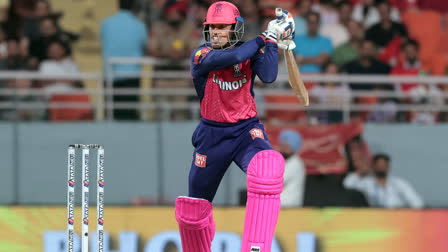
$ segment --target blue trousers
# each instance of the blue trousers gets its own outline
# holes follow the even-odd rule
[[[214,122],[202,119],[193,134],[192,139],[192,143],[195,148],[189,176],[189,196],[199,198],[205,199],[212,202],[221,180],[233,160],[240,169],[246,173],[249,163],[254,155],[259,151],[273,149],[265,132],[264,127],[257,117],[235,123],[231,123],[227,124]]]

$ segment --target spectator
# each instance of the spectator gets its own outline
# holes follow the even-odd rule
[[[209,5],[205,0],[197,0],[195,1],[194,1],[190,11],[192,18],[193,23],[194,21],[196,31],[195,32],[195,37],[200,37],[201,39],[199,43],[200,44],[206,43],[202,35],[203,29],[203,23],[205,19]]]
[[[419,53],[419,44],[414,40],[410,40],[402,46],[402,53],[404,57],[402,61],[395,67],[391,70],[391,75],[413,75],[417,76],[421,73],[423,73],[422,67],[418,57]],[[401,93],[406,94],[410,94],[414,89],[418,88],[419,84],[417,83],[401,83],[399,89]],[[407,101],[410,102],[412,101]]]
[[[365,36],[367,40],[373,41],[378,48],[382,48],[387,46],[394,38],[398,36],[402,38],[407,38],[408,34],[406,27],[402,23],[394,22],[391,18],[391,6],[389,2],[384,0],[378,4],[378,11],[380,15],[380,22],[375,24],[367,30]]]
[[[10,8],[11,8],[11,12],[12,12],[16,15],[21,18],[24,18],[29,17],[33,15],[33,9],[35,5],[36,1],[37,0],[12,0]]]
[[[191,52],[199,43],[199,37],[194,37],[195,33],[195,26],[191,21],[186,20],[187,4],[184,0],[179,1],[169,0],[166,4],[164,10],[164,19],[152,27],[151,36],[154,38],[149,45],[149,52],[151,56],[166,59],[166,63],[157,65],[153,69],[157,71],[184,71],[189,69],[188,62]],[[191,83],[185,79],[154,79],[153,86],[157,88],[163,88],[190,87]],[[159,102],[187,102],[188,98],[184,95],[171,96],[165,95],[159,95],[154,98]],[[168,116],[171,118],[156,118],[159,119],[164,119],[183,120],[187,118],[189,110],[185,109],[176,109]]]
[[[39,27],[39,21],[43,18],[49,16],[51,12],[51,8],[49,2],[45,0],[38,0],[35,5],[34,12],[33,16],[30,17],[25,19],[22,28],[22,32],[23,36],[27,37],[30,41],[35,41],[40,38]]]
[[[155,8],[154,11],[152,7],[155,1],[156,3],[157,1],[138,0],[134,0],[132,6],[130,10],[134,15],[138,19],[144,23],[146,27],[151,27],[152,22],[151,18],[154,17],[156,21],[158,18],[158,14],[159,14]],[[157,5],[157,3],[154,4]]]
[[[244,18],[244,22],[245,30],[244,35],[247,39],[248,38],[254,37],[261,33],[260,28],[260,20],[258,15],[259,11],[256,0],[247,0],[242,2],[241,1],[240,9],[242,13],[241,14]]]
[[[0,61],[2,61],[6,59],[8,55],[8,45],[7,36],[6,32],[2,26],[0,24]]]
[[[295,30],[296,36],[303,35],[307,33],[306,17],[312,10],[312,0],[301,0],[298,5],[297,12],[297,13],[294,17],[295,26]]]
[[[175,61],[189,58],[191,51],[189,50],[197,46],[199,38],[191,36],[194,34],[194,24],[186,18],[187,5],[185,1],[180,1],[170,0],[165,4],[164,11],[164,18],[152,26],[151,35],[154,38],[149,45],[149,52],[153,57],[165,58]]]
[[[367,116],[367,121],[373,123],[387,123],[396,122],[397,120],[398,113],[397,102],[395,98],[389,97],[381,97],[376,99],[377,104],[373,110],[366,114]]]
[[[320,29],[320,33],[324,36],[329,38],[332,42],[333,47],[335,48],[345,43],[349,40],[349,34],[347,28],[346,23],[342,23],[342,20],[347,23],[347,17],[350,18],[350,14],[346,14],[351,12],[351,6],[349,2],[341,2],[338,7],[339,17],[337,21],[333,23],[323,24]]]
[[[42,62],[39,67],[39,72],[43,74],[52,75],[60,75],[75,74],[79,74],[79,70],[77,65],[71,58],[69,52],[70,51],[69,47],[66,43],[59,39],[55,39],[49,42],[47,59]],[[49,99],[54,94],[60,94],[71,93],[75,91],[78,86],[79,88],[79,82],[75,81],[67,80],[51,80],[49,81],[45,81],[43,87],[43,91],[46,98]]]
[[[371,156],[367,144],[360,134],[349,141],[346,145],[346,151],[348,163],[349,165],[348,170],[351,172],[346,176],[344,180],[351,180],[351,177],[356,175],[362,178],[371,174],[371,162],[370,164]]]
[[[359,23],[357,21],[351,20],[348,25],[348,31],[350,35],[350,40],[336,48],[333,53],[332,57],[332,61],[339,66],[341,66],[351,61],[355,60],[359,57],[359,53],[364,34],[363,26]]]
[[[409,10],[418,10],[418,3],[423,1],[421,0],[390,0],[391,5],[396,8],[401,13],[405,12]],[[434,0],[429,0],[432,1]],[[423,0],[424,1],[426,0]]]
[[[321,24],[324,25],[329,25],[338,23],[338,13],[332,1],[333,0],[320,0],[318,3],[313,5],[312,8],[313,11],[319,13],[321,18]]]
[[[278,151],[281,153],[285,160],[284,184],[282,192],[280,196],[281,200],[281,207],[299,207],[303,205],[303,199],[305,180],[305,170],[304,165],[302,161],[298,155],[302,142],[302,137],[296,132],[292,130],[285,130],[280,133],[279,140],[279,147]]]
[[[126,57],[143,58],[148,41],[148,34],[145,25],[135,17],[131,11],[133,1],[129,0],[119,0],[119,12],[105,19],[101,25],[101,38],[103,61],[104,73],[107,80],[112,82],[113,87],[117,89],[126,88],[132,88],[136,89],[140,87],[140,77],[133,77],[110,78],[110,72],[108,72],[108,59],[112,57]],[[114,74],[135,74],[141,72],[141,66],[136,64],[114,64],[111,69]],[[113,114],[114,118],[118,120],[134,120],[138,119],[137,109],[114,109]],[[139,102],[139,95],[114,95],[113,99],[114,103],[125,102]]]
[[[24,103],[28,104],[42,102],[41,98],[36,95],[31,93],[31,91],[34,87],[34,83],[30,80],[24,79],[15,79],[17,80],[12,80],[7,83],[7,87],[11,89],[15,90],[14,95],[10,95],[6,96],[5,102]],[[1,111],[0,118],[2,120],[18,120],[22,121],[39,120],[43,120],[45,117],[45,110],[38,107],[19,107],[21,106]]]
[[[322,66],[328,61],[330,56],[333,51],[332,47],[331,42],[327,37],[321,36],[318,32],[320,24],[320,14],[312,12],[307,15],[307,34],[296,36],[294,40],[296,47],[294,51],[297,63],[300,65],[300,71],[303,73],[317,73],[322,71]]]
[[[0,70],[12,70],[29,69],[31,68],[29,64],[29,59],[26,54],[24,54],[22,50],[21,51],[19,43],[20,42],[15,39],[9,39],[7,42],[7,57],[2,60],[0,60]]]
[[[373,175],[361,176],[359,174],[355,173],[350,174],[344,181],[344,187],[358,190],[364,193],[371,207],[394,208],[423,208],[423,201],[419,195],[409,183],[404,179],[389,175],[390,157],[386,154],[378,154],[373,157],[373,162],[372,167]]]
[[[367,40],[361,41],[360,58],[350,62],[343,66],[342,71],[348,74],[364,74],[368,75],[379,74],[389,74],[391,68],[386,64],[381,62],[375,59],[376,52],[374,42]],[[376,87],[374,84],[360,84],[353,83],[349,86],[353,90],[372,90]]]
[[[339,23],[348,28],[348,26],[350,22],[352,19],[352,14],[353,8],[350,2],[346,0],[342,0],[337,4],[339,17],[338,16]]]
[[[442,91],[438,89],[438,87],[434,85],[426,84],[421,84],[418,89],[419,93],[414,94],[414,100],[416,100],[415,104],[419,104],[429,106],[435,109],[434,110],[428,111],[410,111],[410,121],[413,123],[429,125],[434,124],[438,121],[439,111],[436,109],[443,106],[444,100],[442,96]]]
[[[375,0],[362,0],[356,5],[355,5],[352,16],[355,20],[362,24],[367,28],[369,28],[373,25],[379,22],[380,22],[380,15],[378,12],[378,10],[375,5]],[[395,8],[392,8],[392,10],[390,14],[390,18],[394,21],[396,22],[400,21],[400,15],[399,11]]]
[[[346,85],[340,83],[334,82],[326,82],[321,84],[310,90],[311,100],[313,104],[321,104],[335,107],[335,109],[331,109],[327,111],[321,111],[317,113],[317,118],[320,123],[339,123],[343,122],[343,112],[336,108],[342,108],[344,104],[348,104],[350,101],[350,91]],[[329,63],[325,68],[324,74],[330,74],[335,75],[339,73],[337,65],[333,63]]]
[[[399,83],[399,92],[404,95],[403,103],[408,104],[430,104],[434,106],[441,106],[443,103],[442,93],[437,86],[433,85],[414,83]],[[403,45],[402,50],[404,57],[403,61],[390,71],[392,75],[413,75],[417,76],[425,74],[419,59],[419,45],[415,40],[410,40]],[[408,121],[429,124],[436,123],[438,112],[431,111],[413,112],[408,113],[400,113],[399,121]]]
[[[148,12],[150,22],[147,24],[149,28],[150,27],[155,23],[160,20],[163,16],[163,8],[167,0],[154,0],[150,1],[151,4],[149,14]],[[146,0],[142,0],[144,1]]]
[[[373,75],[376,74],[389,74],[391,68],[386,64],[382,62],[375,59],[376,51],[373,42],[368,40],[364,40],[361,44],[360,56],[359,58],[344,65],[341,72],[349,74]],[[386,89],[390,87],[390,85],[381,85],[373,83],[350,83],[349,86],[352,91],[371,91],[375,90]],[[356,97],[354,98],[354,102],[360,104],[373,104],[378,103],[378,99],[374,96],[364,96]],[[368,111],[361,111],[355,112],[351,115],[357,117],[363,121],[368,119],[369,113]]]
[[[60,39],[68,43],[70,42],[70,38],[65,34],[59,31],[58,26],[54,18],[49,17],[45,17],[40,19],[39,28],[39,36],[37,39],[29,41],[30,45],[29,46],[29,53],[31,57],[36,58],[38,62],[45,60],[48,54],[47,49],[50,42],[55,39]]]
[[[23,18],[27,17],[31,15],[31,9],[34,5],[34,0],[10,0],[4,5],[8,7],[6,17],[4,21],[5,28],[7,32],[7,36],[11,38],[14,37],[18,37],[19,35],[20,28],[23,22]]]

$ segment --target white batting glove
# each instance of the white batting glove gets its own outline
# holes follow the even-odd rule
[[[281,11],[283,12],[282,18],[279,20],[283,20],[283,21],[291,26],[291,31],[292,31],[289,36],[287,36],[283,39],[293,39],[295,35],[295,23],[293,15],[286,10]]]
[[[293,15],[291,14],[287,11],[280,8],[276,8],[275,13],[278,21],[277,23],[280,27],[279,31],[281,31],[281,35],[280,33],[278,39],[281,40],[285,40],[289,39],[290,40],[294,38],[295,34],[295,24]]]
[[[277,45],[278,45],[278,48],[285,50],[293,50],[296,46],[295,42],[291,40],[281,40],[283,41],[279,41]]]
[[[295,33],[294,30],[295,25],[293,23],[289,23],[283,20],[284,19],[280,20],[277,19],[270,21],[268,25],[268,31],[271,31],[277,35],[277,40],[292,39]]]
[[[270,21],[267,28],[266,32],[270,32],[268,33],[274,34],[274,35],[277,41],[279,37],[279,33],[278,24],[280,21],[276,19],[275,19],[271,21]]]
[[[263,32],[262,35],[263,37],[264,35],[265,39],[270,40],[277,42],[277,34],[272,31],[268,30],[267,30]]]

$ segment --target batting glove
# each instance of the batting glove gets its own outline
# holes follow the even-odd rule
[[[283,20],[277,20],[277,19],[269,22],[267,31],[271,31],[274,32],[277,36],[277,40],[292,39],[295,33],[294,30],[294,25]]]
[[[285,50],[293,50],[296,46],[295,42],[291,40],[283,40],[279,41],[277,45],[278,45],[278,48]]]
[[[266,40],[269,40],[277,42],[277,37],[276,33],[272,32],[274,31],[267,30],[261,34],[263,35],[261,36],[264,36]]]
[[[295,22],[292,14],[290,14],[287,10],[283,10],[283,17],[279,19],[282,20],[286,23],[290,25],[292,33],[291,33],[287,36],[283,38],[285,39],[294,39],[295,35]]]

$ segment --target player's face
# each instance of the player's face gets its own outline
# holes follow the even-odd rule
[[[233,25],[229,24],[211,24],[210,27],[210,40],[213,48],[217,49],[221,48],[226,45],[229,41],[230,37],[230,31]]]

